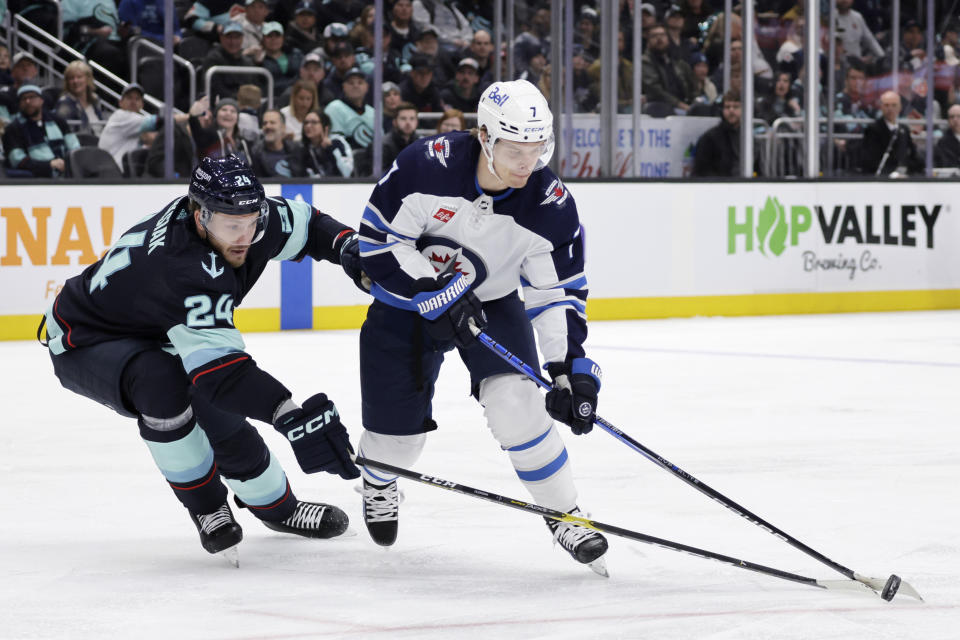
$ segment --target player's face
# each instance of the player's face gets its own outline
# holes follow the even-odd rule
[[[256,236],[260,217],[260,213],[253,213],[245,215],[231,215],[219,213],[214,213],[204,226],[206,230],[208,242],[220,253],[226,262],[235,268],[241,266],[245,261],[249,248]]]
[[[527,181],[537,165],[539,159],[545,150],[545,144],[541,142],[533,142],[523,143],[504,140],[498,140],[494,146],[493,163],[497,174],[504,183],[513,188],[521,188],[526,185]]]

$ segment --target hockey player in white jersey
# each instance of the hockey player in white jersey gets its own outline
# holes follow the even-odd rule
[[[553,118],[546,100],[531,83],[522,80],[494,83],[483,93],[478,106],[478,130],[455,132],[419,141],[404,149],[376,186],[365,209],[360,229],[362,266],[373,282],[371,304],[360,337],[363,426],[360,455],[407,468],[419,458],[428,432],[437,428],[430,404],[444,354],[456,347],[471,375],[472,392],[483,407],[489,429],[509,457],[521,481],[539,505],[572,513],[579,512],[570,461],[554,419],[568,424],[577,435],[591,430],[600,384],[599,368],[584,355],[586,287],[583,240],[574,199],[547,165],[553,153]],[[391,546],[397,538],[399,507],[397,478],[373,467],[362,468],[365,522],[375,543]],[[545,367],[556,384],[545,400],[534,383],[477,343],[469,329],[471,321],[488,328],[489,334],[527,363],[538,363],[533,328],[538,332]],[[546,521],[557,542],[578,561],[605,575],[602,558],[608,544],[601,534],[576,524]]]

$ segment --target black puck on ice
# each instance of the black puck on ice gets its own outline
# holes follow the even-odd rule
[[[901,578],[896,575],[891,575],[888,579],[880,595],[883,600],[887,601],[891,601],[896,594],[901,584]]]

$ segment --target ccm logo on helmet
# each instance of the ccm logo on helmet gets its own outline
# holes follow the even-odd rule
[[[292,429],[288,434],[288,439],[293,442],[302,438],[307,435],[319,430],[326,425],[331,423],[332,419],[339,416],[336,408],[324,412],[323,415],[317,417],[301,426]]]
[[[243,200],[238,202],[238,206],[241,206],[258,202],[259,199],[255,198],[253,199],[247,200]]]

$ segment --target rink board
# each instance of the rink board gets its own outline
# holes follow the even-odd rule
[[[956,182],[814,183],[702,183],[572,182],[569,189],[577,201],[587,244],[587,272],[591,295],[587,313],[593,320],[680,317],[703,315],[748,315],[960,308],[960,224],[951,204],[960,187]],[[0,340],[33,338],[39,318],[65,280],[96,260],[127,228],[183,193],[183,185],[34,185],[4,187],[0,209]],[[271,264],[237,313],[238,326],[246,330],[357,328],[361,323],[369,300],[329,264]],[[267,194],[312,199],[313,205],[347,223],[358,224],[371,184],[333,185],[267,185]]]

